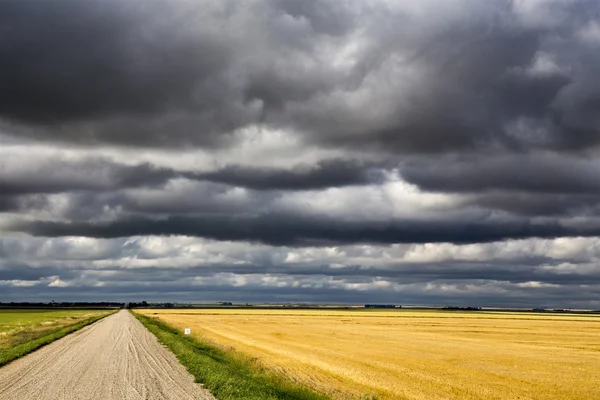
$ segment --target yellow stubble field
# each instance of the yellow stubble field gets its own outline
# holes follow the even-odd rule
[[[179,329],[192,328],[192,334],[225,348],[231,348],[257,358],[261,364],[333,397],[341,399],[368,398],[373,395],[381,399],[600,399],[600,316],[579,315],[393,310],[338,310],[180,309],[176,310],[141,310],[142,314],[154,316]]]

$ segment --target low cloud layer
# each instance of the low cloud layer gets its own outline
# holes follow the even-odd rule
[[[0,122],[0,301],[36,299],[134,299],[336,302],[382,301],[439,304],[544,305],[598,307],[596,255],[600,230],[599,98],[600,5],[592,0],[389,1],[163,1],[70,0],[58,2],[0,2]]]

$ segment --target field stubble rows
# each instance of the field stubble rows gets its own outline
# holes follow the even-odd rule
[[[533,399],[567,399],[600,398],[600,316],[415,311],[249,310],[208,310],[142,310],[143,314],[157,317],[177,329],[192,328],[192,334],[223,347],[234,349],[258,358],[262,364],[297,381],[335,398],[358,398],[373,394],[382,399],[503,399],[510,398]]]

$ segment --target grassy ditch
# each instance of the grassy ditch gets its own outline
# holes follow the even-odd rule
[[[197,382],[202,383],[218,400],[261,400],[266,399],[305,400],[324,400],[329,398],[297,384],[285,377],[274,373],[260,366],[254,359],[239,353],[226,351],[192,337],[188,336],[155,318],[148,317],[134,312],[134,316],[152,333],[156,336],[161,343],[168,347],[195,378]]]
[[[95,322],[117,311],[112,312],[101,313],[69,324],[42,330],[36,329],[29,331],[23,330],[3,341],[3,346],[0,346],[0,367],[12,361],[32,352],[52,342]]]

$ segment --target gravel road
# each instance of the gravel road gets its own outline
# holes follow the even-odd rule
[[[0,399],[36,400],[41,399],[96,399],[100,400],[133,399],[179,400],[186,399],[215,399],[201,384],[195,384],[193,378],[178,361],[174,355],[160,344],[154,336],[127,311],[121,311],[50,344],[26,356],[0,368]]]

